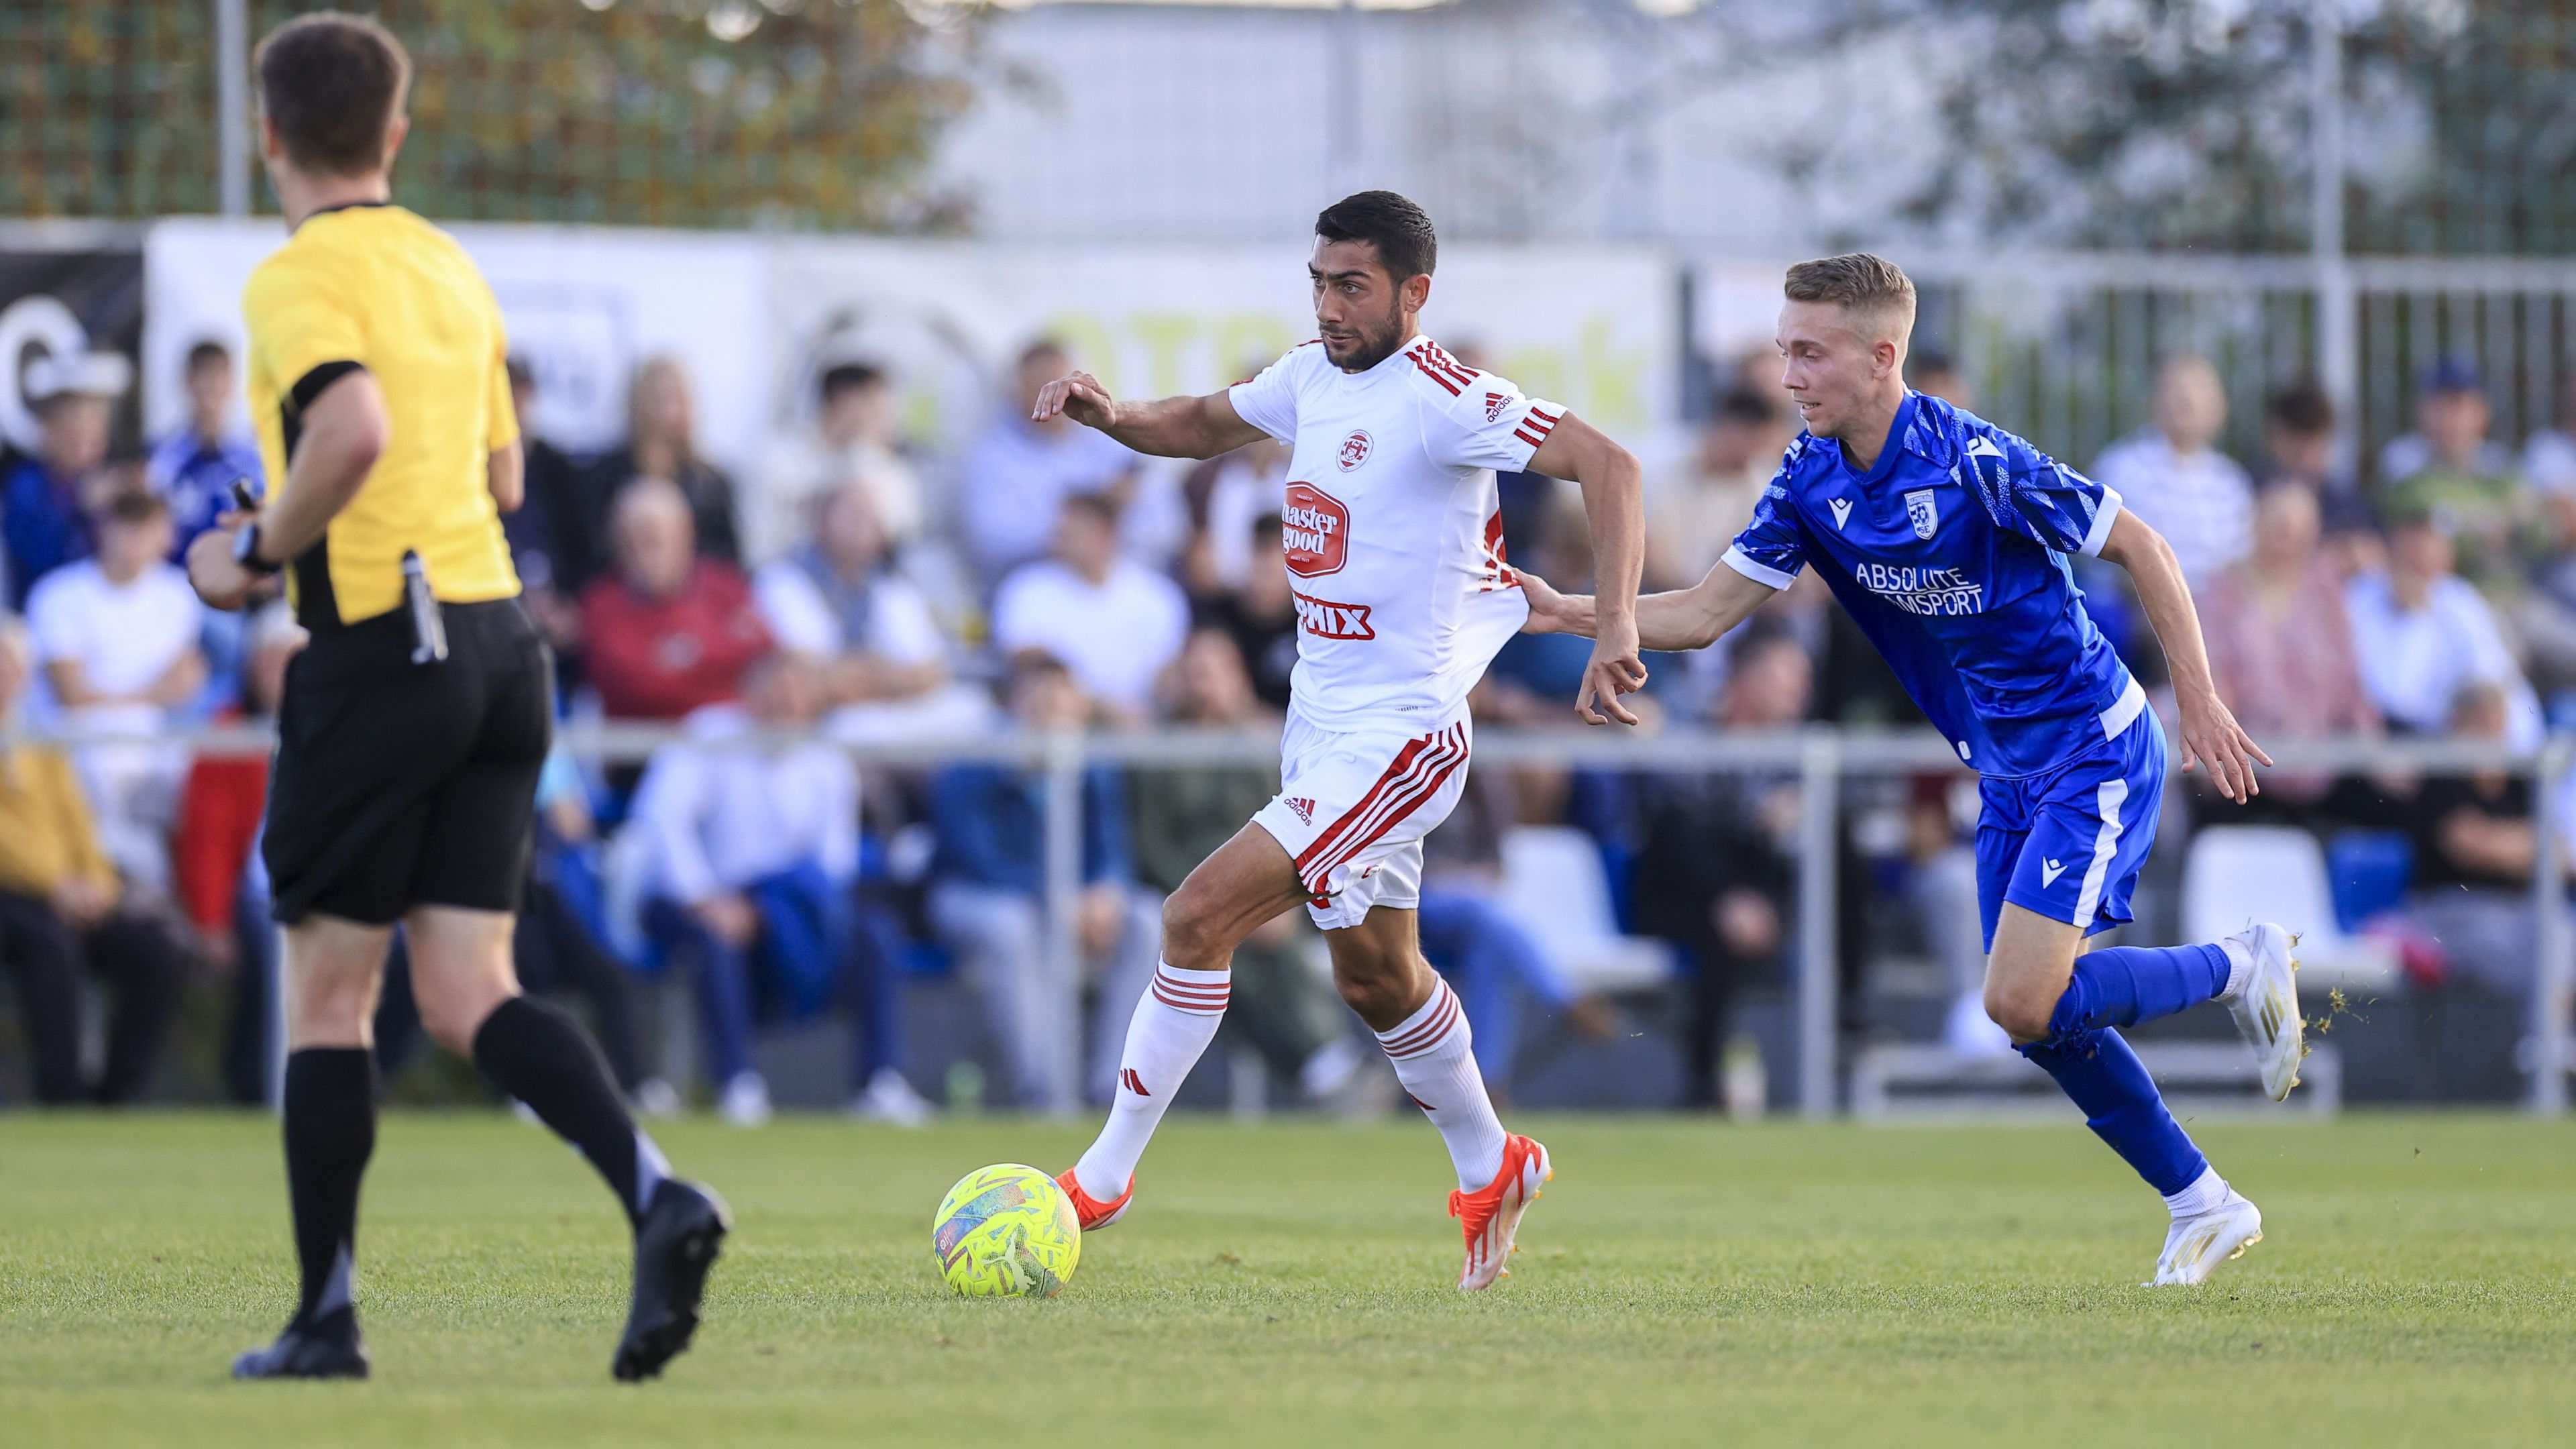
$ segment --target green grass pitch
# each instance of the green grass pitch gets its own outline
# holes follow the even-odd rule
[[[274,1332],[292,1292],[278,1150],[265,1118],[212,1115],[0,1117],[0,1444],[29,1445],[761,1445],[781,1443],[1163,1445],[1879,1444],[2406,1445],[2569,1444],[2576,1413],[2576,1128],[2502,1116],[2353,1116],[2331,1124],[2203,1125],[2203,1145],[2266,1212],[2268,1239],[2201,1291],[2142,1289],[2164,1227],[2161,1206],[2078,1126],[1878,1129],[1640,1119],[1538,1119],[1558,1176],[1527,1221],[1516,1275],[1482,1298],[1453,1291],[1459,1240],[1444,1214],[1446,1159],[1423,1124],[1173,1121],[1154,1147],[1130,1220],[1092,1239],[1068,1293],[1053,1302],[963,1302],[945,1294],[927,1251],[927,1216],[954,1177],[993,1160],[1061,1167],[1084,1140],[1079,1127],[990,1119],[907,1134],[811,1119],[744,1134],[693,1121],[659,1133],[678,1165],[727,1193],[739,1219],[696,1348],[654,1386],[615,1386],[605,1370],[624,1302],[625,1234],[583,1163],[537,1129],[483,1112],[388,1116],[365,1197],[359,1293],[377,1369],[367,1385],[232,1385],[227,1357]]]

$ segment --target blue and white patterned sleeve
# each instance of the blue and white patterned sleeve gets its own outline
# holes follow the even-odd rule
[[[1777,590],[1788,588],[1807,561],[1804,535],[1787,482],[1800,447],[1794,443],[1787,458],[1756,504],[1752,518],[1724,555],[1722,562],[1744,576]]]
[[[2118,492],[2057,461],[2011,433],[1992,427],[1969,428],[1964,445],[1965,462],[1976,472],[1982,502],[1995,523],[2057,552],[2097,557],[2118,517],[2122,502]]]

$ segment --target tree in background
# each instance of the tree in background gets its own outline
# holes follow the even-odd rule
[[[1939,109],[1948,144],[1899,213],[1943,240],[2260,251],[2303,248],[2309,240],[2312,0],[1928,0],[1946,64]],[[2338,0],[2344,17],[2348,237],[2357,251],[2564,253],[2576,238],[2576,0]]]
[[[405,201],[440,219],[554,221],[668,226],[930,231],[962,228],[967,203],[927,187],[924,174],[940,129],[970,104],[979,67],[976,4],[886,0],[377,0],[343,0],[384,20],[410,48],[420,69],[411,100],[412,132],[396,177]],[[0,215],[136,216],[215,209],[213,28],[209,0],[125,0],[113,5],[0,5],[0,77],[12,99],[0,109]],[[317,5],[251,0],[252,35]]]

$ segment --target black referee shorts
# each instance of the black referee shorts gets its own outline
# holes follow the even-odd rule
[[[535,787],[550,744],[553,711],[551,654],[515,599],[442,606],[450,653],[437,664],[411,664],[408,616],[399,610],[338,629],[321,629],[288,665],[262,854],[271,878],[274,919],[291,925],[313,912],[367,924],[390,924],[416,904],[514,912],[520,903],[531,853]]]

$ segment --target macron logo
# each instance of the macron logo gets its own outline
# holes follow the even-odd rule
[[[1852,507],[1851,501],[1844,498],[1835,498],[1829,501],[1838,532],[1843,530]]]
[[[1995,443],[1985,436],[1979,435],[1971,438],[1966,450],[1968,457],[1989,456],[1999,458],[2005,457],[2004,453]]]
[[[2041,875],[2043,887],[2052,887],[2058,878],[2063,874],[2065,867],[2058,859],[2046,859],[2043,864]]]

